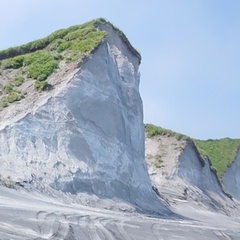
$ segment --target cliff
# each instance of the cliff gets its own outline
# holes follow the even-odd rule
[[[223,176],[223,183],[228,192],[235,198],[240,201],[240,149],[238,149],[234,160],[230,166],[228,167]]]
[[[166,130],[160,129],[158,133],[154,134],[149,129],[150,124],[146,128],[145,150],[149,173],[154,185],[162,198],[168,201],[171,206],[181,202],[185,202],[198,208],[199,207],[213,211],[223,212],[226,214],[236,214],[235,210],[238,208],[238,204],[232,201],[222,188],[222,186],[215,172],[211,168],[211,162],[207,158],[203,159],[193,141],[189,137]]]
[[[104,20],[100,19],[93,24],[97,31],[104,32],[104,36],[89,53],[77,61],[68,63],[64,57],[59,65],[59,69],[52,73],[47,79],[49,87],[42,91],[34,91],[32,85],[32,78],[24,82],[25,89],[32,88],[25,98],[4,108],[1,113],[0,139],[0,162],[1,166],[0,173],[3,179],[9,178],[13,181],[25,186],[29,185],[49,187],[68,193],[76,194],[83,193],[109,199],[119,199],[130,203],[141,210],[162,213],[167,212],[166,208],[158,201],[149,177],[144,156],[144,132],[142,102],[139,92],[139,70],[140,56],[120,31]]]

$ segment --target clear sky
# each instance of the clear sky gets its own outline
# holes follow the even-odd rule
[[[240,23],[240,0],[100,0],[9,0],[0,2],[0,49],[18,45],[46,36],[56,30],[85,22],[95,18],[101,17],[105,18],[124,31],[132,44],[142,55],[140,90],[144,106],[144,123],[151,123],[183,133],[195,138],[203,139],[228,137],[235,138],[240,138]]]

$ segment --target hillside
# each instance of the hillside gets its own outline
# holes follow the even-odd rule
[[[187,136],[180,133],[177,133],[171,130],[155,126],[151,124],[145,124],[145,130],[148,137],[151,137],[159,135],[174,136],[178,139],[188,139],[193,141],[202,157],[204,160],[207,156],[211,162],[212,166],[211,165],[212,170],[216,172],[219,179],[221,182],[224,173],[234,160],[236,156],[237,152],[240,147],[240,139],[232,139],[228,138],[211,140],[201,140],[193,139]]]
[[[47,80],[49,76],[57,71],[64,66],[69,64],[78,63],[95,49],[102,40],[106,34],[104,31],[98,31],[96,25],[101,19],[96,20],[83,24],[70,27],[66,29],[59,30],[44,38],[39,40],[37,40],[21,46],[15,47],[0,51],[0,89],[1,93],[0,98],[0,109],[5,108],[14,102],[19,101],[24,98],[33,91],[42,90],[52,87]]]
[[[11,101],[0,111],[0,137],[1,141],[0,162],[2,167],[0,172],[3,183],[10,179],[13,185],[17,183],[26,188],[40,189],[45,192],[50,188],[75,195],[84,194],[107,199],[115,198],[132,205],[139,211],[157,212],[163,215],[170,212],[163,204],[159,202],[152,188],[144,157],[144,132],[142,102],[139,92],[139,74],[138,70],[141,60],[140,54],[134,49],[121,31],[108,22],[102,19],[98,19],[85,24],[58,31],[46,38],[23,46],[0,52],[2,64],[4,82],[2,103],[9,99],[14,93],[18,94],[20,89],[26,91],[25,97],[19,101]],[[21,86],[14,85],[15,78],[9,79],[5,76],[21,75],[25,79]],[[11,83],[11,88],[6,91]],[[63,34],[59,38],[59,32]],[[37,84],[41,84],[40,89]]]
[[[106,35],[106,31],[97,29],[98,23],[106,23],[112,26],[117,31],[119,35],[132,52],[141,59],[139,53],[133,48],[124,34],[124,33],[110,23],[100,17],[99,19],[93,20],[84,24],[72,26],[66,29],[59,30],[44,38],[19,46],[0,51],[0,111],[12,104],[12,103],[20,101],[28,95],[36,91],[51,89],[56,83],[56,79],[54,82],[48,81],[50,76],[55,74],[62,70],[66,72],[75,67],[101,43]]]
[[[211,161],[213,168],[216,169],[219,179],[222,180],[222,178],[225,172],[230,165],[231,165],[235,158],[238,150],[240,147],[240,139],[236,139],[224,138],[225,139],[205,140],[198,140],[194,139],[194,141],[199,151],[202,155],[204,157],[208,157]]]

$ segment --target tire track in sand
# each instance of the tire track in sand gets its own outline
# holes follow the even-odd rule
[[[50,213],[42,211],[41,211],[37,213],[38,227],[39,232],[41,237],[44,238],[51,240],[56,240],[56,239],[60,240],[64,240],[64,238],[68,235],[69,229],[69,223],[65,216],[62,214],[54,213]]]
[[[82,227],[86,232],[90,240],[115,240],[115,238],[111,232],[106,228],[106,224],[112,220],[105,218],[101,217],[85,216],[79,216],[78,219],[78,225]]]

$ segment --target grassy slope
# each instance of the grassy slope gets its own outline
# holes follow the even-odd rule
[[[199,152],[203,158],[208,157],[210,160],[212,164],[213,169],[215,169],[217,173],[217,175],[220,181],[222,179],[223,175],[227,168],[233,161],[236,155],[238,148],[240,148],[240,139],[236,139],[224,138],[225,139],[209,140],[198,140],[192,139],[194,142]],[[190,139],[190,138],[182,134],[177,133],[173,131],[155,126],[151,124],[145,124],[145,130],[148,137],[152,137],[158,135],[175,136],[178,140],[183,139]]]
[[[145,124],[145,131],[148,137],[150,137],[150,138],[158,135],[165,136],[163,135],[168,136],[175,136],[178,140],[185,139],[191,139],[187,136],[179,133],[177,133],[171,130],[162,128],[154,125],[152,124]]]
[[[66,63],[75,62],[79,62],[83,58],[91,53],[99,44],[105,36],[106,32],[97,30],[96,23],[106,21],[102,19],[96,19],[81,25],[72,26],[66,29],[61,29],[42,39],[37,40],[21,46],[15,47],[0,51],[0,110],[13,102],[21,100],[28,92],[22,93],[21,90],[21,85],[26,81],[31,80],[35,80],[35,86],[36,90],[43,90],[47,84],[47,80],[50,75],[59,68],[60,61],[65,61]]]
[[[236,155],[237,151],[240,146],[240,139],[236,139],[224,138],[223,139],[209,140],[194,140],[195,143],[200,152],[203,157],[207,155],[210,160],[211,160],[213,167],[217,170],[217,174],[220,180],[221,180],[227,168],[230,166],[234,159]]]

